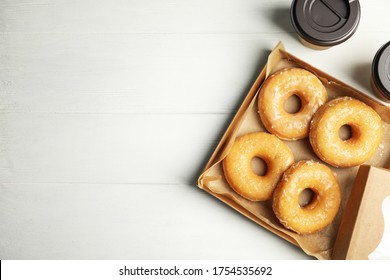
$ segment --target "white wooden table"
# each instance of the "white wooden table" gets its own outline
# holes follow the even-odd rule
[[[0,0],[0,259],[311,259],[304,252],[250,221],[196,187],[195,181],[255,78],[263,66],[270,50],[281,40],[289,52],[361,90],[370,94],[369,78],[371,61],[378,48],[390,39],[390,2],[386,0],[361,1],[362,17],[357,31],[353,37],[342,45],[323,51],[314,51],[300,44],[289,20],[290,0],[165,0]]]

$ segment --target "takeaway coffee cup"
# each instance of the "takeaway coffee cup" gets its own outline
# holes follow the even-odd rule
[[[294,0],[291,5],[290,14],[292,23],[302,43],[307,46],[314,49],[325,49],[342,43],[349,39],[355,32],[359,23],[361,14],[359,0]]]
[[[371,75],[371,84],[373,89],[378,96],[384,98],[385,100],[390,102],[390,42],[388,42],[379,49],[374,57],[372,64]]]

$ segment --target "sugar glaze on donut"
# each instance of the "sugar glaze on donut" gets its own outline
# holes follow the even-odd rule
[[[223,168],[225,177],[232,189],[245,198],[252,201],[263,201],[271,199],[275,188],[283,173],[294,161],[293,155],[289,147],[281,140],[275,136],[265,132],[255,132],[238,137],[235,141],[230,151],[223,161]],[[251,168],[251,160],[256,157],[261,159],[267,164],[267,172],[263,175],[258,175]]]
[[[303,160],[292,165],[284,174],[280,182],[277,186],[274,192],[273,203],[273,210],[279,220],[285,227],[294,231],[300,234],[310,234],[321,230],[330,224],[334,219],[338,212],[341,201],[341,193],[339,184],[336,176],[330,168],[321,163],[310,160]],[[308,204],[304,206],[300,205],[299,200],[300,194],[307,189],[311,190],[314,196]]]
[[[327,93],[325,88],[321,81],[313,73],[301,68],[287,68],[273,74],[265,81],[259,93],[258,104],[258,109],[261,120],[267,131],[285,140],[294,140],[301,139],[308,136],[310,123],[313,115],[319,107],[327,101]],[[294,113],[290,113],[285,110],[285,104],[288,99],[295,94],[300,100],[301,105],[298,111]]]
[[[313,117],[310,128],[310,135],[309,139],[314,151],[321,160],[336,167],[352,167],[362,164],[372,156],[379,146],[382,140],[382,125],[380,116],[370,107],[364,103],[356,99],[349,97],[340,97],[328,102],[319,109]],[[339,137],[339,131],[341,127],[346,125],[350,127],[352,133],[350,138],[344,140]]]

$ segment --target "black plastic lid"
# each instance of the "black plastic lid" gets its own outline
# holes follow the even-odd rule
[[[377,52],[373,60],[372,67],[372,73],[374,81],[376,85],[384,96],[390,99],[390,41],[381,47]]]
[[[322,46],[333,46],[342,43],[351,37],[356,30],[360,20],[360,4],[358,0],[294,0],[291,7],[291,19],[294,27],[300,37],[312,44]]]

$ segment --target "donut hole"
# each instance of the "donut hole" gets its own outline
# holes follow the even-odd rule
[[[301,99],[297,93],[295,93],[288,97],[284,103],[284,109],[287,113],[291,114],[295,114],[297,113],[301,110],[302,106],[302,101]]]
[[[259,176],[265,176],[268,170],[267,164],[266,161],[259,157],[253,157],[251,161],[251,168],[254,173]]]
[[[311,188],[307,188],[303,190],[299,195],[298,201],[300,206],[303,208],[313,208],[315,205],[317,201],[316,196],[317,198],[317,195],[315,191]]]
[[[352,138],[353,134],[353,131],[351,126],[347,124],[340,126],[338,133],[340,139],[344,141],[346,141]]]

